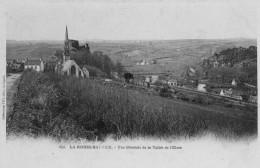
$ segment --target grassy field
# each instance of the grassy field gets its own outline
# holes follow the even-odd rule
[[[43,43],[35,44],[31,45],[22,43],[23,44],[7,44],[7,57],[6,55],[7,60],[11,60],[15,59],[24,60],[28,58],[30,59],[37,58],[35,59],[40,59],[40,58],[44,60],[48,59],[52,57],[56,50],[58,50],[62,49],[62,45],[60,44],[51,44]]]
[[[18,89],[17,100],[7,130],[8,134],[26,135],[35,137],[44,136],[66,140],[83,138],[93,140],[87,136],[90,130],[102,141],[110,134],[131,138],[140,137],[169,138],[187,137],[185,138],[200,136],[210,132],[218,137],[229,139],[239,139],[245,137],[257,135],[257,124],[256,119],[252,121],[246,119],[242,116],[236,117],[224,114],[227,112],[216,109],[214,113],[210,108],[204,108],[198,105],[190,104],[177,101],[169,100],[165,98],[143,94],[136,91],[131,91],[124,88],[118,88],[99,84],[94,81],[87,79],[79,79],[74,77],[62,76],[58,76],[54,74],[46,74],[27,71],[23,73],[21,82]]]

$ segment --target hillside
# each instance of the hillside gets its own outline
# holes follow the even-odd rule
[[[248,47],[250,48],[245,48],[241,47],[237,48],[230,48],[214,54],[215,55],[207,59],[204,59],[202,63],[202,68],[203,66],[205,73],[207,70],[207,75],[212,78],[221,78],[222,82],[225,81],[230,81],[235,78],[236,79],[241,83],[246,82],[255,85],[257,84],[257,47],[253,46]]]
[[[222,51],[218,53],[215,53],[214,56],[204,60],[202,66],[205,68],[209,68],[216,66],[228,66],[230,67],[242,65],[240,66],[250,66],[250,64],[258,63],[257,62],[257,47],[253,46],[248,47],[250,48],[243,48],[243,47],[228,49]]]
[[[197,105],[189,102],[182,102],[178,100],[171,100],[156,96],[144,94],[136,90],[131,90],[124,87],[118,87],[106,85],[90,79],[80,79],[70,76],[60,76],[53,74],[26,71],[22,74],[21,81],[18,87],[17,99],[12,116],[8,120],[8,124],[7,131],[8,135],[26,135],[30,137],[43,137],[47,136],[59,140],[69,140],[76,139],[97,140],[104,141],[111,133],[116,140],[122,137],[136,138],[143,137],[159,138],[163,139],[172,138],[179,138],[183,137],[188,138],[198,137],[210,133],[219,138],[232,139],[238,139],[256,135],[257,131],[256,112],[241,109],[222,107]]]

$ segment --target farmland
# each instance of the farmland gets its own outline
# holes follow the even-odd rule
[[[226,40],[171,40],[159,41],[161,40],[153,41],[88,41],[91,52],[100,51],[109,56],[114,62],[118,61],[122,63],[126,70],[134,74],[157,73],[171,73],[175,75],[180,75],[183,71],[183,69],[189,66],[199,66],[203,59],[213,56],[213,54],[227,48],[256,46],[256,40],[252,39],[230,39]],[[56,50],[61,50],[63,47],[63,41],[51,41],[43,42],[32,42],[31,45],[27,42],[21,43],[7,42],[7,59],[11,60],[14,59],[39,58],[45,60],[49,58],[54,54]],[[156,64],[141,66],[136,65],[136,61],[147,60],[152,60],[152,59],[156,60]]]
[[[46,136],[60,140],[61,138],[66,140],[73,139],[86,138],[86,132],[98,129],[97,135],[101,139],[105,139],[108,133],[116,134],[120,131],[120,136],[131,138],[139,137],[164,138],[174,138],[183,137],[190,138],[211,133],[217,137],[229,139],[238,139],[249,136],[253,136],[257,134],[257,124],[255,112],[247,112],[245,118],[242,110],[235,116],[239,109],[233,109],[221,107],[217,108],[205,107],[198,105],[145,94],[137,91],[111,86],[104,85],[89,79],[79,79],[74,77],[64,76],[58,76],[54,74],[40,73],[25,71],[22,76],[21,82],[18,88],[17,99],[11,121],[7,129],[8,134],[26,135],[36,137]],[[99,133],[100,129],[98,125],[100,117],[117,127],[116,132],[115,130]]]

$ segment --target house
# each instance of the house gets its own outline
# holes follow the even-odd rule
[[[232,88],[231,88],[227,90],[221,89],[220,95],[222,96],[226,96],[231,97],[232,95],[232,91],[233,93]]]
[[[44,64],[42,60],[41,59],[39,60],[26,60],[24,64],[24,69],[27,70],[25,69],[30,69],[34,70],[38,72],[40,72],[44,71]]]
[[[113,72],[111,73],[117,80],[119,77],[118,72]]]
[[[11,66],[12,71],[20,72],[23,71],[23,65],[18,63],[13,63]]]
[[[220,66],[219,65],[219,64],[216,60],[214,63],[213,61],[213,66],[216,67]]]
[[[206,88],[205,90],[206,84],[200,83],[199,83],[197,87],[198,92],[199,91],[206,92]]]
[[[146,63],[146,61],[144,60],[140,62],[139,61],[139,65],[145,65]]]
[[[145,81],[143,80],[145,79],[138,77],[140,78],[135,78],[134,81],[135,84],[144,86]]]
[[[149,82],[150,84],[151,80],[151,77],[146,77],[145,80],[145,82]]]
[[[231,85],[236,87],[237,85],[237,83],[234,78],[231,83]]]
[[[151,75],[153,76],[149,76],[145,78],[145,82],[154,83],[159,79],[159,76],[157,75]]]
[[[172,79],[167,82],[169,86],[177,86],[177,80],[173,79],[175,80]]]
[[[159,77],[158,75],[153,75],[151,78],[151,83],[153,83],[157,81]]]
[[[6,60],[7,66],[11,67],[12,63],[13,65],[13,60]]]
[[[239,100],[243,100],[242,96],[238,95],[233,95],[232,97]]]
[[[257,96],[251,96],[253,95],[250,96],[248,101],[255,103],[257,103]]]

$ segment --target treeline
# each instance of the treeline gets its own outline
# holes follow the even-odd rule
[[[114,63],[110,58],[101,51],[95,51],[92,53],[88,53],[87,50],[82,49],[82,50],[79,51],[73,54],[72,53],[71,59],[75,60],[75,61],[79,66],[84,65],[86,65],[98,68],[99,69],[103,72],[109,77],[111,77],[113,72],[117,72],[119,76],[122,76],[124,69],[121,63],[119,62]]]
[[[243,48],[243,47],[228,49],[224,50],[219,53],[215,53],[215,55],[214,55],[220,63],[224,63],[228,64],[229,62],[230,66],[232,66],[237,63],[244,60],[257,58],[257,47],[253,46],[248,47],[250,48]]]
[[[212,68],[207,71],[207,77],[212,80],[224,83],[232,83],[230,82],[234,79],[236,79],[237,82],[242,83],[249,83],[253,85],[257,85],[257,66],[256,64],[248,67],[237,68],[233,67],[216,67]]]
[[[101,51],[95,51],[92,53],[88,52],[90,51],[86,49],[82,49],[75,52],[71,53],[71,59],[75,61],[80,67],[82,66],[86,66],[91,67],[90,70],[90,75],[92,76],[96,76],[101,71],[106,74],[107,77],[112,77],[114,72],[118,72],[118,76],[122,76],[122,73],[125,72],[124,68],[120,62],[118,62],[114,63],[110,58]],[[62,59],[62,54],[63,56],[62,50],[57,50],[55,54],[54,55],[59,58]]]

